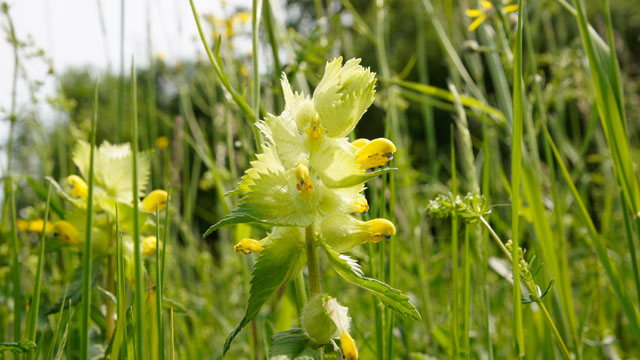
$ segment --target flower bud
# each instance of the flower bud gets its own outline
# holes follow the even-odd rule
[[[82,178],[77,175],[71,175],[67,177],[67,181],[71,189],[71,195],[75,197],[88,198],[88,187],[86,183]]]
[[[331,137],[343,137],[352,131],[364,113],[371,104],[375,93],[375,73],[359,65],[361,59],[351,59],[342,66],[341,56],[326,64],[324,76],[314,91],[313,100],[315,108],[319,115],[326,130],[327,135]]]
[[[152,255],[156,254],[157,248],[157,240],[156,236],[148,236],[143,239],[141,244],[142,250],[142,254],[146,256]]]
[[[156,213],[156,203],[158,206],[158,210],[161,211],[166,207],[166,204],[168,195],[166,191],[162,190],[154,190],[145,197],[142,201],[142,208],[144,211]]]
[[[320,345],[329,343],[331,339],[335,337],[338,328],[324,305],[333,298],[325,294],[316,294],[306,305],[304,308],[301,319],[302,327],[316,345]]]
[[[61,240],[70,244],[74,245],[78,243],[78,231],[73,225],[66,221],[60,220],[53,224],[53,231]]]

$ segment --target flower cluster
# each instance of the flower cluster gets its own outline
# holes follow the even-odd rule
[[[389,168],[375,169],[390,162],[396,149],[390,140],[382,138],[372,140],[360,139],[351,142],[345,137],[352,131],[373,101],[375,92],[375,74],[361,66],[359,59],[351,59],[344,64],[341,57],[327,63],[324,75],[311,97],[293,91],[286,77],[281,78],[285,104],[284,112],[277,116],[269,114],[256,125],[265,139],[262,149],[244,175],[233,193],[241,196],[237,208],[207,231],[206,235],[224,225],[240,223],[260,223],[273,226],[272,231],[261,240],[246,238],[235,245],[234,249],[245,254],[254,253],[260,254],[253,273],[252,288],[247,315],[226,341],[225,352],[236,333],[256,314],[255,308],[260,306],[267,300],[253,295],[267,293],[299,273],[305,260],[305,244],[324,249],[335,261],[332,265],[339,267],[355,281],[365,288],[375,282],[363,277],[356,263],[347,256],[339,254],[366,242],[376,242],[396,234],[394,224],[385,219],[362,221],[356,215],[367,211],[370,207],[363,193],[367,181],[390,170]],[[333,338],[340,338],[343,355],[348,359],[358,359],[355,343],[348,332],[347,308],[339,305],[335,299],[326,294],[311,294],[315,297],[305,308],[302,324],[313,348],[328,344]],[[261,282],[263,268],[273,272],[285,267],[280,282],[266,290]],[[411,316],[420,317],[406,297],[401,297]],[[311,313],[323,314],[326,326],[318,326]],[[383,283],[384,291],[400,292]],[[274,284],[275,274],[267,278]]]

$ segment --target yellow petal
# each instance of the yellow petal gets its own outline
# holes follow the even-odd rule
[[[77,175],[71,175],[66,179],[71,188],[71,195],[75,197],[87,198],[88,194],[88,187],[86,183],[82,178]]]
[[[355,212],[359,213],[363,213],[369,210],[369,206],[366,197],[362,196],[350,204],[356,208]]]
[[[388,220],[384,219],[375,219],[366,222],[365,225],[367,225],[367,231],[371,233],[371,236],[365,241],[370,242],[378,242],[384,237],[388,239],[390,236],[395,235],[396,231],[394,224]]]
[[[239,243],[234,246],[234,251],[238,252],[242,252],[243,254],[256,253],[260,253],[263,249],[262,244],[258,241],[254,239],[248,238],[244,238]]]
[[[322,137],[323,133],[323,128],[321,124],[319,115],[316,112],[313,117],[311,117],[309,121],[309,125],[306,130],[310,140],[313,141],[311,142],[316,141]]]
[[[379,138],[369,142],[360,149],[357,153],[358,157],[356,162],[361,165],[361,169],[367,169],[383,165],[393,158],[393,154],[396,150],[394,144],[389,140],[385,138]]]
[[[468,30],[470,31],[474,31],[486,20],[487,16],[483,14],[483,15],[477,18],[469,25]]]
[[[359,138],[361,139],[354,140],[351,144],[357,148],[361,148],[370,142],[369,140],[364,138]]]
[[[512,5],[505,6],[503,9],[503,12],[507,14],[518,11],[518,5],[516,4]]]
[[[144,211],[156,213],[156,203],[158,206],[158,210],[161,211],[166,207],[166,204],[168,195],[166,191],[162,190],[154,190],[145,197],[142,202],[142,207]]]
[[[299,163],[295,170],[295,175],[297,179],[297,186],[296,184],[297,189],[306,194],[310,194],[313,188],[313,185],[310,179],[309,171],[306,165],[302,163]]]
[[[481,3],[482,7],[483,7],[488,10],[493,8],[493,4],[490,1],[486,0],[482,0]]]
[[[19,230],[24,231],[28,230],[29,222],[23,219],[17,219],[16,224]]]
[[[474,18],[478,17],[484,14],[484,13],[482,10],[478,9],[467,9],[466,11],[466,15],[469,17]]]
[[[153,255],[156,253],[157,247],[157,238],[154,236],[148,236],[143,239],[141,244],[142,250],[142,254],[146,256]]]
[[[341,343],[343,356],[347,360],[358,360],[359,358],[358,351],[355,342],[348,332],[344,331],[341,335],[340,339]]]
[[[59,220],[53,224],[53,231],[61,240],[70,244],[74,245],[78,243],[78,232],[76,228],[68,222],[63,220]]]

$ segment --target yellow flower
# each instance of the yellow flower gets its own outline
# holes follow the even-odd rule
[[[154,236],[148,236],[143,239],[141,244],[142,248],[142,254],[146,256],[153,255],[156,253],[157,247],[157,238]]]
[[[71,195],[75,197],[87,198],[88,194],[88,187],[86,183],[80,176],[76,175],[71,175],[67,177],[67,181],[71,189]]]
[[[480,8],[476,9],[469,9],[465,12],[467,16],[474,19],[467,29],[470,31],[474,31],[487,19],[494,7],[490,1],[486,0],[480,0]],[[506,5],[502,8],[502,12],[506,14],[517,11],[519,6],[516,4],[508,5],[513,0],[506,0],[502,2]]]
[[[158,148],[163,150],[168,148],[169,143],[169,139],[168,138],[164,136],[161,136],[156,139],[156,145]]]
[[[366,139],[359,139],[360,143],[358,145],[362,144],[359,150],[357,152],[358,157],[356,162],[361,165],[361,169],[367,169],[384,165],[390,160],[393,159],[393,153],[395,153],[396,149],[393,143],[389,140],[385,138],[379,138],[371,141],[367,141],[364,145],[362,140]]]
[[[355,342],[351,336],[346,330],[341,334],[340,338],[343,355],[346,360],[358,360],[359,358],[358,351]]]
[[[44,226],[44,222],[43,219],[37,219],[32,221],[28,221],[23,219],[18,219],[16,224],[18,228],[22,231],[26,231],[30,232],[41,233]],[[53,223],[47,222],[46,230],[45,233],[48,234],[53,230]]]
[[[74,245],[78,243],[78,230],[72,225],[69,222],[62,220],[53,223],[53,231],[61,240],[70,244]]]
[[[261,252],[264,248],[260,241],[254,239],[248,238],[244,238],[239,243],[234,246],[234,251],[238,252],[242,252],[244,254],[256,253],[257,254]]]
[[[166,207],[166,204],[168,195],[166,191],[162,190],[154,190],[145,197],[142,202],[142,209],[148,212],[156,213],[156,203],[158,206],[158,210],[161,211]]]

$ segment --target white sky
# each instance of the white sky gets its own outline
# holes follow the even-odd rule
[[[48,57],[52,59],[56,71],[61,74],[67,67],[88,66],[104,72],[110,66],[116,72],[119,68],[120,36],[120,0],[7,0],[18,39],[25,40],[30,35],[35,46],[43,49]],[[134,55],[136,63],[142,65],[147,64],[147,19],[150,23],[153,52],[163,54],[166,61],[171,62],[181,58],[192,58],[203,51],[188,0],[125,0],[125,69],[129,69],[131,56]],[[12,49],[3,32],[0,42],[0,108],[9,109],[14,62]],[[201,16],[208,13],[220,18],[234,13],[236,7],[251,8],[251,0],[231,0],[223,7],[223,0],[193,0]],[[46,67],[39,61],[31,61],[24,64],[31,79],[45,79]],[[28,106],[29,94],[25,86],[18,86],[18,105]],[[3,113],[0,122],[0,143],[4,145],[7,139],[8,123]],[[39,97],[44,101],[45,95],[53,93],[54,83],[47,83]],[[98,5],[102,8],[106,36],[102,33]],[[0,19],[0,27],[4,28],[9,25],[3,15]],[[4,168],[4,157],[0,162],[0,168]]]

